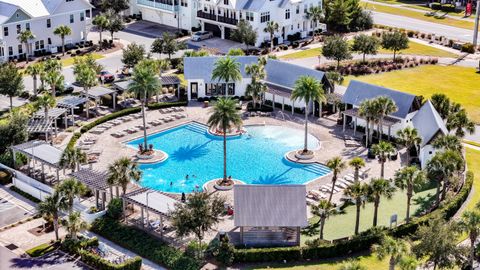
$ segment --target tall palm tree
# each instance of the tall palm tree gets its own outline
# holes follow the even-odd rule
[[[98,28],[99,34],[99,45],[101,49],[102,47],[103,42],[102,35],[103,31],[108,28],[109,22],[107,16],[104,14],[99,14],[93,18],[92,23],[94,25]]]
[[[347,197],[343,200],[354,202],[356,206],[355,232],[355,236],[359,233],[360,215],[361,207],[365,205],[364,204],[367,198],[368,194],[368,184],[359,182],[354,182],[353,184],[347,187],[344,191],[344,196]]]
[[[246,74],[251,77],[251,83],[247,86],[245,94],[251,96],[253,100],[254,109],[259,99],[267,89],[267,87],[263,81],[266,77],[266,73],[264,68],[265,66],[265,61],[260,57],[258,63],[249,65],[245,67]]]
[[[72,33],[72,29],[68,26],[64,25],[60,25],[55,29],[53,33],[61,38],[62,42],[62,54],[64,57],[66,48],[65,47],[65,37],[71,35]]]
[[[87,155],[80,148],[70,147],[66,147],[61,156],[60,162],[60,166],[64,168],[68,168],[72,170],[72,172],[73,172],[80,167],[80,164],[83,164],[87,162]]]
[[[394,153],[395,152],[395,148],[391,143],[384,141],[380,141],[379,143],[372,146],[372,150],[373,152],[378,158],[381,164],[381,173],[380,177],[383,178],[384,176],[384,167],[385,163],[388,159],[389,155]]]
[[[477,239],[480,235],[480,213],[477,209],[472,211],[467,211],[463,212],[461,218],[457,224],[459,229],[463,233],[467,233],[470,241],[470,253],[469,264],[472,270],[473,269],[473,265],[475,258],[475,251],[476,247],[475,243]]]
[[[34,107],[38,110],[43,108],[44,109],[45,119],[48,119],[49,111],[49,109],[54,108],[56,104],[56,100],[53,96],[48,93],[42,94],[44,95],[39,96],[34,105]]]
[[[465,131],[469,133],[469,134],[473,134],[475,131],[475,123],[469,119],[468,115],[465,109],[461,108],[458,112],[452,113],[448,116],[446,126],[449,131],[454,131],[455,135],[462,138],[465,136]]]
[[[438,137],[433,140],[432,145],[435,149],[439,149],[456,151],[460,153],[461,153],[463,149],[463,145],[461,140],[458,136],[449,134],[445,135],[443,135]]]
[[[364,118],[366,122],[365,132],[366,138],[366,147],[369,147],[370,143],[371,134],[373,127],[371,130],[370,125],[372,125],[373,126],[375,114],[376,114],[376,103],[372,100],[365,100],[360,104],[359,109],[359,116]]]
[[[357,182],[359,181],[359,170],[363,167],[365,166],[365,161],[363,158],[359,157],[354,157],[351,161],[350,159],[349,165],[354,168],[354,181]]]
[[[79,197],[83,195],[87,192],[87,188],[85,185],[74,178],[70,178],[63,181],[57,186],[56,187],[56,191],[60,193],[66,200],[68,208],[69,213],[71,214],[73,209],[73,205],[75,197]]]
[[[97,79],[96,75],[97,73],[94,67],[90,66],[87,62],[83,61],[79,61],[74,64],[74,72],[75,78],[78,83],[82,85],[84,91],[84,95],[88,98],[89,89],[93,88],[97,83]],[[86,115],[87,119],[89,118],[90,102],[86,102]]]
[[[320,229],[320,234],[319,238],[323,240],[324,238],[324,228],[325,222],[330,216],[335,214],[336,213],[334,204],[326,200],[320,200],[318,204],[311,207],[311,213],[315,216],[319,217]]]
[[[64,80],[64,76],[58,71],[57,70],[53,70],[46,73],[45,78],[46,83],[50,85],[52,93],[51,91],[51,93],[53,97],[56,97],[56,87],[63,84]]]
[[[240,128],[242,124],[242,120],[236,109],[236,103],[233,99],[227,98],[220,98],[215,105],[212,110],[209,118],[207,122],[209,128],[214,129],[219,128],[223,133],[223,179],[222,183],[226,183],[227,181],[227,133],[230,129],[235,128]]]
[[[128,185],[132,181],[138,182],[141,178],[142,172],[139,168],[137,163],[132,161],[126,157],[122,157],[113,162],[108,168],[108,172],[107,183],[110,185],[116,185],[122,187],[122,194],[125,195]]]
[[[33,86],[34,94],[35,98],[38,94],[38,90],[37,83],[38,78],[41,74],[43,67],[44,66],[39,63],[35,63],[33,64],[28,66],[25,71],[28,75],[32,76],[33,82]]]
[[[437,207],[442,199],[443,200],[446,197],[447,187],[449,184],[449,180],[454,174],[454,173],[462,168],[464,164],[463,158],[461,156],[457,151],[447,150],[443,152],[437,152],[430,160],[427,164],[427,174],[429,179],[433,179],[437,181],[436,202]],[[440,185],[442,185],[442,191],[440,197]]]
[[[418,187],[425,183],[427,179],[426,174],[415,166],[410,166],[408,167],[404,167],[397,171],[396,171],[394,179],[396,186],[402,190],[406,190],[407,198],[406,223],[409,223],[410,219],[410,215],[411,199],[413,196],[414,188]]]
[[[227,92],[229,82],[233,82],[240,81],[242,77],[240,69],[240,63],[234,58],[228,56],[220,58],[215,62],[213,71],[212,72],[212,80],[216,80],[219,82],[224,82],[226,85],[225,92],[225,96],[229,95]]]
[[[59,214],[61,210],[67,210],[67,202],[65,198],[58,192],[54,192],[51,196],[46,197],[44,201],[39,203],[37,206],[38,211],[41,215],[46,216],[52,219],[55,233],[56,240],[59,240],[58,228],[59,222]]]
[[[44,69],[46,72],[47,73],[54,71],[58,71],[58,72],[62,71],[62,63],[56,59],[48,59],[48,60],[44,62],[43,61]]]
[[[341,157],[333,157],[333,158],[327,161],[326,165],[331,169],[333,174],[332,179],[332,186],[328,201],[329,202],[331,202],[334,191],[334,190],[338,176],[341,172],[346,167],[346,163],[343,161]]]
[[[151,66],[146,64],[142,61],[135,67],[133,76],[131,81],[128,86],[128,90],[138,96],[141,96],[141,106],[143,123],[144,139],[144,149],[148,149],[147,134],[146,130],[145,109],[145,105],[147,101],[147,97],[151,94],[156,92],[160,86],[158,78],[155,76],[156,72],[152,68]]]
[[[377,227],[378,213],[378,208],[380,204],[381,197],[386,197],[387,199],[391,199],[395,191],[395,187],[387,180],[382,178],[376,178],[378,179],[373,178],[369,184],[368,195],[369,200],[373,202],[374,204],[374,208],[373,227]]]
[[[28,65],[29,61],[30,49],[28,42],[32,40],[36,38],[35,37],[31,31],[27,29],[20,32],[17,37],[18,41],[25,46],[26,54],[26,62]]]
[[[87,229],[88,228],[88,224],[83,220],[82,220],[80,212],[75,211],[69,214],[66,219],[63,220],[62,223],[66,228],[70,236],[70,238],[75,240],[78,239],[77,234],[82,231]]]
[[[304,146],[303,153],[308,153],[308,120],[309,108],[310,102],[316,101],[321,103],[326,101],[326,96],[323,87],[322,83],[313,77],[309,76],[300,76],[295,83],[294,89],[291,94],[291,100],[294,101],[300,100],[304,101],[305,105],[305,121],[304,142]]]
[[[397,135],[400,142],[400,143],[406,147],[407,163],[407,165],[409,165],[411,159],[410,154],[410,150],[413,146],[417,152],[417,147],[422,143],[422,139],[420,135],[418,134],[418,130],[415,128],[408,126],[403,129],[397,131]]]
[[[377,257],[381,260],[385,258],[389,257],[389,269],[394,270],[396,265],[400,263],[402,257],[403,257],[410,252],[409,244],[404,240],[400,239],[396,239],[390,236],[385,236],[382,240],[380,244],[377,244],[372,247],[373,252],[376,253]]]
[[[311,6],[307,11],[307,19],[308,19],[314,22],[314,25],[317,26],[320,21],[323,20],[324,16],[323,11],[321,6]],[[313,35],[315,37],[316,28],[315,30],[314,28]]]
[[[274,36],[277,31],[278,33],[279,27],[279,26],[277,22],[273,21],[268,21],[266,27],[265,26],[264,31],[265,33],[269,33],[270,37],[270,52],[273,52],[274,42]]]
[[[384,96],[380,96],[375,99],[378,116],[379,123],[378,124],[378,132],[379,140],[382,141],[383,129],[383,122],[385,117],[397,111],[399,109],[398,108],[393,100],[389,97]]]

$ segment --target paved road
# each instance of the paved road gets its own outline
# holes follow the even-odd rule
[[[60,252],[54,252],[40,258],[23,258],[19,257],[15,254],[6,248],[0,245],[0,270],[22,269],[41,270],[62,270],[66,269],[73,270],[89,270],[89,268],[79,263],[72,261]]]

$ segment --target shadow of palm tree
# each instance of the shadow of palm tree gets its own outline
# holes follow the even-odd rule
[[[284,173],[276,175],[273,174],[271,175],[262,176],[258,179],[253,181],[252,184],[256,184],[259,185],[263,184],[264,185],[268,184],[273,185],[288,184],[290,183],[289,180],[283,175],[287,172],[284,172]]]
[[[419,215],[423,214],[431,208],[435,201],[436,197],[437,196],[433,193],[434,194],[428,194],[424,196],[420,196],[415,198],[412,200],[414,204],[419,206],[419,207],[414,213],[414,215]]]
[[[209,141],[205,143],[200,145],[193,145],[183,146],[179,148],[174,152],[173,152],[171,156],[173,160],[180,161],[192,160],[198,158],[199,158],[208,154],[210,150],[207,148],[207,144],[208,144],[212,141]]]

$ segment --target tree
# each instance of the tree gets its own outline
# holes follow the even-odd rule
[[[319,205],[313,205],[311,209],[312,216],[313,215],[319,217],[320,230],[320,234],[319,237],[322,241],[324,238],[324,228],[325,222],[330,216],[335,214],[336,213],[334,204],[326,200],[320,200],[318,204]]]
[[[450,150],[455,151],[461,153],[463,149],[462,141],[459,137],[455,135],[448,134],[446,135],[442,135],[437,137],[433,140],[432,145],[435,149]]]
[[[325,2],[326,8],[326,15],[325,20],[327,24],[329,29],[332,29],[341,32],[347,32],[351,21],[352,20],[350,14],[349,9],[349,5],[348,1],[338,0],[333,0]]]
[[[110,9],[106,12],[105,16],[107,17],[108,23],[106,28],[105,29],[109,31],[111,36],[111,41],[113,44],[114,38],[114,33],[120,31],[124,29],[124,23],[122,17],[112,9]]]
[[[139,45],[134,42],[128,45],[127,44],[127,48],[123,49],[123,54],[122,61],[126,66],[133,67],[137,64],[144,59],[145,51],[145,49],[143,45]]]
[[[80,148],[70,147],[66,147],[61,156],[60,162],[60,166],[64,168],[68,168],[72,170],[73,173],[78,167],[79,170],[80,164],[83,164],[87,162],[87,156]]]
[[[39,63],[35,63],[28,66],[25,71],[28,75],[32,76],[33,82],[33,86],[34,94],[35,98],[38,94],[37,80],[40,75],[44,66]]]
[[[431,158],[427,164],[427,174],[429,179],[433,179],[437,182],[436,201],[436,205],[438,206],[441,200],[442,200],[446,197],[447,187],[450,179],[456,171],[462,168],[464,163],[463,159],[459,153],[455,151],[447,150],[442,152],[438,152]],[[440,186],[442,186],[442,195],[440,198]]]
[[[27,114],[21,111],[12,111],[0,124],[0,154],[5,153],[10,146],[20,144],[26,142],[28,138],[27,126],[29,118]]]
[[[407,167],[404,167],[397,171],[396,171],[394,179],[395,185],[402,190],[406,190],[407,199],[406,222],[409,223],[410,221],[410,216],[411,198],[413,197],[414,189],[419,187],[427,181],[426,174],[415,166],[411,166]]]
[[[99,34],[99,45],[101,49],[103,45],[103,41],[102,37],[103,31],[104,31],[108,28],[109,24],[109,21],[106,15],[104,14],[99,14],[93,18],[92,23],[94,25],[98,28]]]
[[[129,1],[127,0],[101,0],[100,6],[102,10],[102,11],[106,11],[110,9],[111,9],[116,13],[121,13],[125,10],[129,8]]]
[[[266,62],[263,58],[259,58],[258,63],[245,66],[245,73],[251,77],[251,83],[247,86],[245,94],[252,97],[253,102],[253,106],[255,109],[259,99],[263,94],[263,93],[267,91],[267,85],[262,81],[266,78],[265,66],[265,62]]]
[[[28,64],[29,61],[30,49],[28,42],[34,39],[35,39],[35,37],[31,31],[27,29],[26,30],[22,30],[18,35],[17,37],[18,41],[24,45],[25,46],[26,56],[26,63]]]
[[[358,31],[362,31],[370,29],[373,27],[373,17],[372,19],[371,11],[367,11],[363,9],[360,5],[360,1],[358,0],[349,0],[348,3],[348,12],[351,19],[349,25],[349,31],[353,32]]]
[[[344,196],[347,198],[344,200],[349,201],[355,203],[356,207],[355,231],[355,235],[358,235],[359,232],[360,216],[361,207],[365,205],[364,204],[367,198],[368,192],[368,184],[359,182],[354,182],[353,184],[347,187],[344,191]]]
[[[379,140],[382,141],[383,129],[383,122],[385,117],[397,111],[399,109],[398,108],[393,100],[389,97],[384,96],[380,96],[375,99],[377,111],[379,116],[378,131]]]
[[[401,256],[399,263],[397,264],[399,265],[401,270],[416,270],[419,264],[418,260],[413,256],[411,255]]]
[[[66,49],[65,46],[65,37],[71,35],[72,33],[72,29],[68,26],[64,25],[60,25],[55,29],[53,33],[61,38],[62,42],[62,54],[64,57]]]
[[[236,104],[235,100],[228,98],[220,98],[215,105],[212,110],[210,114],[209,118],[207,122],[208,126],[212,129],[220,129],[223,134],[223,163],[224,167],[223,172],[223,178],[222,183],[227,183],[227,142],[226,135],[227,137],[227,132],[233,128],[240,128],[242,124],[242,120],[236,109]]]
[[[231,36],[232,40],[245,44],[248,52],[249,48],[249,46],[251,46],[255,45],[257,38],[257,32],[256,32],[248,21],[241,19],[243,20],[238,21],[237,28],[235,29],[231,32]]]
[[[397,131],[397,136],[401,144],[405,146],[406,147],[406,151],[407,159],[406,157],[407,165],[409,165],[411,160],[410,153],[412,147],[414,147],[416,152],[417,151],[417,147],[422,143],[422,139],[420,135],[418,134],[418,130],[415,128],[408,126],[403,129]]]
[[[344,60],[352,59],[352,57],[349,46],[348,41],[338,35],[333,36],[325,38],[325,43],[322,49],[322,55],[331,60],[335,60],[337,63],[337,71],[340,66],[340,62]]]
[[[341,73],[340,73],[336,71],[327,71],[326,74],[326,76],[329,81],[332,85],[333,91],[335,88],[335,84],[340,85],[343,83],[344,79],[344,78]]]
[[[332,184],[331,191],[329,197],[328,202],[331,202],[334,191],[334,190],[338,176],[345,168],[346,167],[346,163],[340,158],[342,157],[333,157],[332,159],[328,160],[326,164],[328,168],[330,168],[331,169],[333,174],[332,179]]]
[[[359,181],[359,170],[363,167],[365,166],[365,161],[363,158],[359,157],[354,157],[351,161],[350,159],[349,165],[354,168],[354,181],[357,182]]]
[[[446,126],[449,131],[454,131],[455,135],[461,138],[465,137],[465,132],[466,130],[469,134],[473,134],[475,131],[475,123],[469,119],[468,115],[465,109],[463,108],[462,108],[458,111],[453,113],[451,112],[447,118],[447,121]]]
[[[234,260],[235,249],[234,245],[230,243],[228,235],[224,235],[220,241],[220,245],[218,249],[218,254],[215,256],[217,260],[225,266],[228,266],[232,264]]]
[[[436,93],[438,94],[433,94],[430,99],[431,102],[434,107],[443,119],[447,119],[447,118],[450,113],[451,108],[451,104],[450,100],[447,95],[446,95],[442,93]]]
[[[382,47],[385,49],[393,51],[393,60],[395,61],[396,56],[396,52],[409,48],[409,40],[406,34],[403,32],[396,30],[389,32],[385,32],[382,34],[381,43]]]
[[[371,139],[371,135],[375,118],[375,116],[377,112],[376,104],[373,99],[368,99],[363,101],[362,101],[359,107],[359,116],[364,118],[366,122],[366,128],[365,126],[366,132],[366,143],[365,141],[366,147],[369,147]],[[371,124],[372,128],[369,128]]]
[[[122,157],[113,162],[113,164],[109,165],[108,170],[107,184],[111,185],[116,185],[122,187],[122,195],[125,195],[127,190],[128,184],[132,181],[138,182],[141,178],[142,172],[139,168],[137,163],[132,161],[126,157]]]
[[[395,187],[388,180],[381,178],[373,178],[369,184],[368,193],[368,200],[374,203],[374,206],[373,227],[377,227],[378,213],[378,208],[380,203],[381,197],[385,197],[389,200],[391,199],[395,191]]]
[[[77,234],[82,231],[87,229],[88,228],[88,224],[83,220],[82,220],[80,212],[76,211],[75,212],[71,212],[67,217],[67,218],[62,221],[62,225],[65,226],[71,238],[75,240],[78,239]]]
[[[68,209],[70,214],[72,214],[73,206],[74,201],[75,197],[79,197],[83,195],[87,192],[87,188],[85,185],[74,178],[64,179],[55,189],[58,192],[66,199]]]
[[[273,21],[268,21],[266,27],[265,26],[264,31],[265,33],[269,33],[270,37],[270,51],[273,52],[274,44],[274,36],[277,31],[278,33],[279,27],[279,26],[277,22]]]
[[[229,49],[229,50],[227,54],[229,56],[244,56],[245,54],[245,52],[240,48],[233,48]]]
[[[395,152],[395,148],[391,143],[384,141],[382,141],[377,144],[373,145],[372,148],[373,153],[377,156],[381,164],[381,173],[380,177],[383,178],[384,176],[384,167],[385,163],[388,159],[389,155],[394,153]]]
[[[49,73],[54,71],[61,72],[62,70],[62,63],[56,59],[48,59],[47,61],[43,62],[44,67],[45,75]]]
[[[49,119],[48,113],[49,111],[49,109],[53,108],[56,106],[56,102],[55,98],[51,95],[47,93],[46,93],[42,95],[38,97],[38,98],[34,104],[34,108],[37,110],[44,109],[44,113],[45,119]]]
[[[74,65],[73,69],[76,81],[83,87],[84,95],[88,97],[89,90],[97,84],[97,74],[101,69],[101,67],[98,67],[93,58],[90,54],[89,56],[85,57],[76,57],[74,60]],[[90,106],[89,102],[86,102],[86,114],[87,120],[89,117]]]
[[[59,240],[58,228],[59,220],[59,212],[62,210],[66,210],[68,206],[65,198],[59,193],[54,191],[52,195],[45,198],[45,200],[41,202],[37,205],[37,210],[42,216],[47,217],[53,221],[53,225],[55,233],[56,240]]]
[[[290,97],[293,101],[297,101],[302,100],[305,104],[305,113],[304,136],[304,144],[303,153],[305,154],[309,152],[308,147],[308,116],[309,112],[310,102],[316,102],[322,103],[326,101],[326,96],[324,92],[322,83],[313,77],[309,76],[301,76],[296,80],[295,85]]]
[[[24,88],[22,75],[19,71],[17,67],[12,63],[5,63],[0,65],[0,94],[4,95],[9,97],[10,103],[10,112],[13,108],[13,97],[19,95]]]
[[[164,32],[162,36],[163,45],[162,48],[162,53],[168,55],[168,59],[171,60],[171,55],[174,54],[181,49],[182,49],[186,46],[182,43],[179,43],[175,38],[175,36],[167,32]]]
[[[205,232],[208,231],[216,224],[220,221],[220,216],[224,211],[224,206],[225,200],[221,197],[217,195],[212,195],[205,193],[195,192],[189,195],[185,203],[178,203],[170,214],[172,226],[175,230],[178,237],[182,237],[187,236],[192,233],[196,236],[201,247]]]
[[[352,260],[353,261],[349,261],[341,265],[342,266],[338,269],[341,270],[367,270],[368,268],[360,264],[358,261]]]
[[[480,213],[477,209],[472,211],[467,211],[463,212],[460,219],[457,224],[458,229],[463,233],[467,233],[470,241],[470,256],[469,261],[470,269],[474,269],[475,253],[476,246],[475,245],[476,240],[480,235]]]
[[[322,21],[324,18],[324,16],[323,11],[321,6],[311,6],[307,11],[307,19],[313,21],[313,22],[316,28],[321,20]],[[314,29],[313,34],[314,37],[316,33],[316,29]]]
[[[240,63],[234,58],[228,56],[220,58],[215,62],[213,71],[212,72],[212,80],[216,80],[219,82],[225,83],[227,87],[225,87],[225,91],[224,95],[227,96],[228,94],[227,90],[230,82],[241,81],[242,77],[240,70]]]
[[[373,252],[375,253],[380,261],[388,257],[389,257],[389,269],[394,270],[396,265],[400,263],[401,259],[410,252],[409,246],[407,242],[401,239],[395,239],[390,236],[384,236],[380,244],[377,244],[372,247]]]
[[[362,53],[363,55],[363,62],[365,62],[365,58],[366,54],[376,55],[377,54],[380,43],[377,37],[373,36],[369,36],[365,34],[362,34],[355,36],[353,42],[351,50],[355,52]]]
[[[53,97],[56,97],[56,87],[63,84],[64,80],[64,77],[59,71],[55,70],[51,70],[53,71],[49,71],[45,76],[45,79],[46,83],[50,85],[52,98]]]
[[[145,109],[145,105],[147,101],[147,97],[151,94],[157,92],[160,87],[160,83],[158,79],[155,75],[157,72],[153,68],[153,67],[146,62],[140,62],[134,69],[134,73],[131,81],[128,87],[128,91],[133,93],[136,95],[141,97],[141,106],[143,123],[144,143],[144,149],[148,149],[147,135],[146,128]]]

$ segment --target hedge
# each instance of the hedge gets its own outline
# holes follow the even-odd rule
[[[137,228],[128,226],[107,217],[96,219],[93,223],[90,230],[100,235],[121,246],[134,252],[143,257],[172,270],[196,270],[200,268],[199,262],[192,258],[187,257],[182,251],[169,246],[158,239],[153,237],[149,234]]]
[[[113,263],[97,255],[85,250],[79,250],[78,253],[81,257],[81,261],[90,266],[98,270],[140,270],[142,266],[142,259],[138,256],[128,259],[122,263],[119,264]]]

